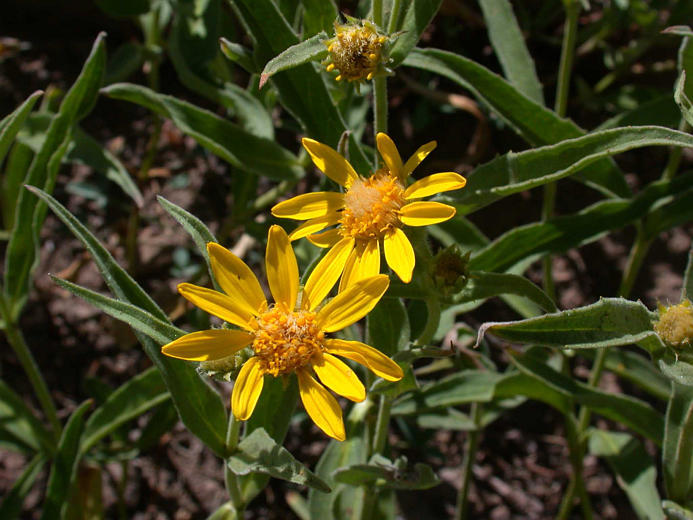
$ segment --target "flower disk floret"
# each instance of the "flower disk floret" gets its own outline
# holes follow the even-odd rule
[[[246,420],[251,416],[262,390],[265,376],[280,377],[296,373],[301,398],[307,413],[326,434],[338,440],[344,440],[345,434],[341,408],[336,400],[325,387],[346,398],[357,402],[365,399],[365,388],[349,366],[335,356],[340,356],[363,365],[379,376],[390,381],[400,380],[404,374],[398,365],[373,347],[359,342],[328,338],[327,334],[343,329],[361,319],[377,304],[389,285],[388,277],[381,275],[361,280],[323,305],[325,299],[341,274],[334,269],[334,257],[344,253],[337,249],[330,251],[312,272],[300,294],[298,266],[289,238],[281,227],[273,226],[269,230],[265,263],[269,288],[276,303],[269,305],[256,277],[247,265],[227,249],[213,242],[207,245],[212,272],[224,293],[187,283],[180,284],[178,288],[181,295],[203,310],[239,328],[235,329],[222,328],[190,333],[162,347],[163,354],[180,359],[203,362],[225,359],[250,345],[254,355],[243,364],[236,379],[231,398],[232,413],[240,420]]]

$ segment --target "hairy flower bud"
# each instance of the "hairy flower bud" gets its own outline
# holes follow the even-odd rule
[[[433,278],[438,289],[442,292],[444,296],[449,296],[460,292],[467,284],[469,277],[469,270],[468,265],[471,252],[463,254],[457,245],[452,245],[438,252],[434,259],[433,268]]]
[[[679,349],[689,346],[693,337],[693,306],[689,300],[685,299],[679,304],[666,307],[659,304],[659,319],[654,325],[654,330],[664,342],[673,347]]]
[[[386,55],[386,45],[388,41],[388,37],[379,34],[376,27],[370,22],[365,20],[359,21],[351,19],[349,24],[340,25],[335,22],[335,37],[324,42],[328,49],[329,55],[324,64],[328,72],[337,71],[338,75],[334,78],[338,81],[359,82],[372,79],[377,74],[391,72],[385,66],[389,60]]]

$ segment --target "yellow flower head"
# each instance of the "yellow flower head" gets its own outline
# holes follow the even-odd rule
[[[344,253],[334,260],[340,263],[338,267],[345,270],[340,283],[340,292],[351,284],[380,272],[380,248],[383,243],[386,262],[404,283],[410,283],[415,262],[413,247],[402,229],[405,226],[424,226],[445,221],[455,216],[455,208],[441,203],[416,200],[438,193],[462,188],[467,181],[455,172],[437,173],[421,179],[408,186],[407,181],[411,173],[436,146],[435,141],[422,145],[404,164],[393,141],[383,132],[376,136],[377,147],[386,165],[367,178],[358,175],[346,159],[329,146],[307,138],[301,140],[317,168],[346,189],[345,193],[325,192],[314,192],[301,195],[275,205],[272,209],[273,216],[307,221],[290,234],[292,240],[305,237],[319,247],[333,247]],[[315,234],[331,226],[337,226],[322,233]]]
[[[398,381],[403,375],[401,368],[378,350],[359,342],[328,338],[326,334],[343,329],[365,316],[377,303],[389,285],[389,279],[383,275],[363,279],[325,304],[321,305],[341,273],[334,268],[334,258],[344,253],[336,248],[326,255],[309,276],[299,300],[299,275],[296,259],[286,232],[280,226],[272,226],[269,231],[266,254],[266,271],[269,288],[275,302],[269,305],[257,279],[248,266],[227,249],[213,242],[207,245],[212,271],[224,293],[187,283],[177,286],[181,295],[202,309],[240,328],[236,329],[215,329],[190,333],[162,347],[163,354],[180,359],[203,362],[225,359],[249,345],[255,353],[242,366],[234,384],[231,400],[232,413],[240,420],[246,420],[251,416],[261,392],[265,376],[297,375],[301,399],[309,416],[328,435],[339,440],[346,439],[341,409],[336,400],[312,375],[337,394],[357,402],[365,399],[365,388],[350,368],[334,355],[357,361],[387,381]]]
[[[328,72],[337,71],[338,75],[334,78],[338,81],[345,80],[350,82],[357,81],[371,80],[380,71],[388,72],[385,67],[386,60],[383,51],[388,38],[378,34],[376,27],[370,22],[365,20],[358,22],[340,25],[335,22],[335,37],[324,42],[328,49],[329,55],[324,63]]]
[[[679,349],[690,345],[693,338],[693,306],[689,300],[686,299],[679,304],[666,307],[659,305],[659,319],[654,325],[654,330],[666,344]]]

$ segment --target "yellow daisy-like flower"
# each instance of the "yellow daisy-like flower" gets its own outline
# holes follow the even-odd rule
[[[463,188],[467,181],[456,172],[443,172],[430,175],[407,186],[407,180],[411,173],[436,146],[435,140],[422,145],[404,164],[393,141],[384,132],[376,135],[376,145],[386,165],[367,178],[358,175],[348,161],[332,148],[315,140],[304,138],[302,142],[317,168],[330,178],[346,189],[345,193],[315,192],[300,195],[275,205],[271,212],[276,217],[308,221],[289,234],[292,241],[306,236],[313,243],[321,247],[337,247],[351,252],[340,267],[344,270],[340,286],[340,291],[359,280],[378,274],[380,270],[380,250],[383,243],[386,262],[404,283],[410,283],[415,262],[414,250],[402,228],[404,226],[423,226],[443,222],[455,216],[455,208],[438,202],[416,200],[433,194]],[[319,233],[326,228],[336,224],[335,228]]]
[[[324,64],[328,72],[337,71],[338,75],[334,78],[338,81],[345,80],[350,82],[357,81],[371,80],[381,69],[386,72],[384,65],[383,47],[387,41],[387,37],[379,35],[375,26],[371,23],[365,20],[360,23],[352,23],[344,25],[340,25],[335,22],[335,37],[324,42],[328,49],[329,55]]]
[[[250,345],[255,354],[244,363],[236,379],[231,398],[232,413],[240,420],[246,420],[251,416],[263,387],[264,376],[277,377],[296,373],[301,398],[308,415],[328,435],[338,440],[345,440],[345,433],[341,409],[336,399],[312,376],[313,372],[323,384],[339,395],[356,402],[365,400],[365,388],[351,369],[335,356],[340,356],[364,365],[377,375],[389,381],[398,381],[404,374],[396,363],[374,348],[359,342],[328,338],[325,334],[343,329],[365,316],[377,303],[387,289],[390,281],[383,275],[364,279],[321,306],[340,274],[335,268],[335,261],[346,254],[343,248],[334,248],[316,267],[308,279],[299,298],[299,276],[297,262],[287,234],[280,226],[272,226],[269,231],[266,253],[267,279],[275,304],[269,305],[257,279],[246,264],[227,249],[215,243],[208,243],[207,247],[214,276],[224,293],[187,283],[177,286],[181,295],[205,311],[239,327],[239,330],[215,329],[190,333],[162,347],[163,354],[176,358],[199,362],[223,359]]]

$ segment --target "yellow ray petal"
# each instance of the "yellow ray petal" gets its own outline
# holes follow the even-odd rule
[[[304,288],[302,303],[303,308],[312,311],[322,302],[339,278],[343,271],[346,261],[354,247],[354,238],[344,238],[333,247],[329,251],[318,264],[312,272],[307,281]]]
[[[240,420],[247,420],[252,414],[261,393],[264,382],[264,377],[260,367],[259,359],[256,357],[250,357],[243,365],[235,381],[231,398],[231,405],[232,411],[235,417]]]
[[[312,192],[297,196],[277,204],[271,210],[272,215],[278,218],[289,218],[299,220],[308,220],[332,214],[344,207],[344,198],[343,194],[334,192]]]
[[[448,220],[454,216],[457,210],[454,207],[441,203],[429,201],[419,201],[410,203],[400,209],[400,221],[406,225],[411,226],[424,226],[439,223]]]
[[[274,224],[269,230],[265,262],[268,283],[275,302],[284,304],[289,311],[294,311],[299,285],[299,273],[296,258],[289,239],[284,229]]]
[[[366,396],[366,392],[364,386],[350,367],[335,357],[329,354],[322,354],[320,362],[312,365],[321,382],[335,393],[355,402],[360,402],[364,400]]]
[[[396,146],[390,137],[386,134],[380,131],[376,136],[376,143],[378,150],[389,170],[393,175],[399,177],[401,171],[403,166],[402,160]]]
[[[427,155],[435,149],[437,145],[437,141],[431,141],[418,148],[414,154],[407,160],[402,169],[400,175],[400,180],[404,182],[417,166],[425,159]]]
[[[217,291],[187,283],[182,283],[178,285],[178,292],[185,298],[201,309],[228,322],[236,325],[249,331],[255,330],[255,321],[253,315],[247,310],[246,306],[240,304],[234,299]]]
[[[303,368],[296,371],[299,384],[299,391],[301,399],[308,414],[317,426],[329,436],[343,442],[346,438],[341,409],[335,398],[306,371]]]
[[[303,237],[317,233],[321,231],[326,227],[337,223],[341,215],[338,211],[327,215],[309,220],[299,226],[289,234],[290,241],[294,241]]]
[[[346,159],[331,147],[309,138],[303,138],[302,143],[304,147],[308,152],[315,166],[327,176],[342,186],[347,187],[358,177],[354,169]]]
[[[349,341],[337,339],[328,339],[325,344],[326,351],[332,354],[347,358],[365,366],[379,377],[389,381],[399,381],[403,376],[403,372],[401,368],[398,364],[376,349],[366,344],[356,341]]]
[[[240,304],[245,304],[248,311],[257,316],[260,309],[266,306],[266,299],[257,278],[247,265],[229,250],[216,243],[210,242],[207,246],[211,267],[217,281],[226,294],[234,298]]]
[[[426,197],[438,193],[459,189],[465,186],[467,180],[460,175],[454,172],[441,172],[423,178],[415,182],[406,189],[404,195],[405,199],[413,199]]]
[[[415,256],[413,248],[405,233],[400,228],[394,228],[384,237],[384,245],[385,257],[388,265],[398,276],[405,284],[411,281],[412,274],[415,264]]]
[[[333,246],[340,241],[342,237],[338,229],[332,229],[322,233],[309,235],[307,239],[314,245],[321,248],[327,248]]]
[[[362,279],[374,276],[380,273],[380,255],[379,242],[376,238],[372,240],[358,240],[355,247],[348,259],[344,268],[344,272],[340,281],[339,290],[340,293],[349,286]]]
[[[385,275],[379,275],[358,281],[339,294],[324,306],[317,314],[317,320],[320,327],[324,332],[333,332],[344,328],[356,322],[368,313],[378,302],[389,286],[389,278]]]
[[[205,361],[221,359],[232,355],[253,341],[254,335],[244,331],[223,329],[211,329],[187,334],[163,346],[162,353],[170,357],[192,361]]]

